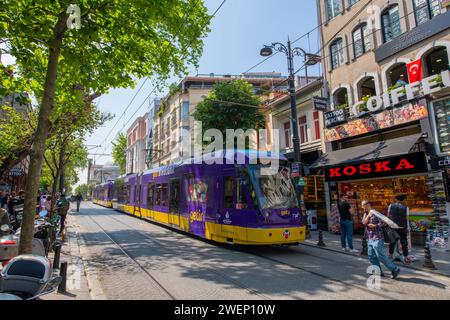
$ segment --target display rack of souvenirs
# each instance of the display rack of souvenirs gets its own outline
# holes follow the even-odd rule
[[[442,248],[448,245],[449,223],[448,214],[446,210],[445,186],[443,180],[442,172],[434,172],[429,175],[427,182],[429,193],[429,197],[432,202],[432,209],[433,207],[432,216],[434,222],[427,230],[427,242],[433,247]]]
[[[331,223],[330,226],[330,230],[331,232],[336,234],[340,233],[340,218],[338,208],[336,203],[332,203],[331,206],[330,219]]]

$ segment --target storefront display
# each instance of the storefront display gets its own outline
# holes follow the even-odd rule
[[[320,227],[326,227],[327,222],[327,218],[325,202],[324,177],[323,175],[310,175],[305,178],[305,186],[303,194],[303,198],[305,203],[306,210],[312,210],[316,211],[317,218],[317,222]]]
[[[438,142],[440,150],[438,150],[442,153],[450,152],[450,99],[447,99],[439,101],[433,103],[436,120],[436,127],[438,138]]]
[[[364,228],[361,222],[363,214],[360,203],[364,200],[370,201],[374,209],[386,215],[388,207],[394,200],[395,196],[399,194],[406,195],[405,204],[410,208],[410,217],[409,219],[412,232],[424,233],[421,237],[426,237],[426,231],[430,228],[434,228],[434,219],[432,203],[428,196],[427,176],[421,175],[412,177],[356,181],[344,182],[338,183],[338,189],[340,194],[344,193],[348,195],[350,204],[354,210],[354,214],[353,221],[355,230]],[[331,220],[330,226],[332,231],[337,232],[339,228],[339,217],[336,205],[332,205]],[[332,198],[337,199],[336,191]],[[337,200],[333,200],[335,204]]]

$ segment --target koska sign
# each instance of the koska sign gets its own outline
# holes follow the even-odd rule
[[[380,96],[374,96],[369,98],[367,102],[361,101],[355,104],[351,109],[353,114],[358,117],[366,113],[367,112],[361,112],[361,108],[364,104],[369,112],[376,112],[388,107],[398,105],[407,101],[418,99],[418,93],[426,96],[441,91],[443,88],[450,87],[450,71],[446,70],[439,75],[434,75],[424,79],[421,81],[408,84],[406,86],[397,88]],[[443,81],[437,81],[441,77]]]
[[[349,164],[325,168],[325,177],[327,181],[344,181],[362,179],[381,177],[402,175],[419,173],[427,171],[427,165],[424,153],[414,153],[401,156],[353,164]]]

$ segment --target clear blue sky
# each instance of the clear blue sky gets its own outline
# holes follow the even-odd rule
[[[317,24],[316,0],[228,0],[212,21],[210,33],[205,41],[204,53],[201,59],[198,73],[203,74],[213,73],[220,74],[241,74],[262,60],[258,53],[263,45],[273,42],[286,42],[288,36],[293,40],[313,29]],[[116,118],[98,130],[87,141],[87,145],[99,145],[108,134],[136,92],[140,82],[136,88],[123,90],[113,90],[98,100],[100,109],[115,114]],[[131,115],[135,112],[153,88],[148,81],[125,115],[119,122],[103,146],[107,148],[105,153],[109,153],[111,149],[111,141],[126,123],[124,130],[133,122]],[[252,71],[273,71],[287,73],[286,58],[282,55],[277,55]],[[310,34],[310,42],[306,36],[294,44],[314,53],[318,51],[317,31]],[[210,13],[213,13],[223,0],[205,0]],[[103,163],[111,161],[111,157],[107,156],[100,157],[96,156],[96,163]],[[134,118],[145,113],[148,102],[138,112]],[[301,57],[297,57],[296,63],[297,67],[301,66]],[[92,152],[102,153],[103,148],[93,149]],[[317,69],[310,71],[310,74],[318,73]],[[192,68],[191,74],[196,74],[196,70]]]

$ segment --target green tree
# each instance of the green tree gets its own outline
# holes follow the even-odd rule
[[[202,52],[203,38],[207,34],[210,18],[202,0],[159,0],[137,1],[89,0],[79,2],[81,28],[69,29],[71,18],[68,9],[73,0],[61,0],[57,1],[41,0],[28,1],[18,0],[3,0],[0,9],[0,39],[7,44],[8,52],[14,56],[24,82],[37,82],[33,93],[39,103],[39,114],[30,152],[30,159],[19,253],[31,253],[34,222],[35,202],[51,118],[56,106],[63,107],[61,102],[78,101],[82,98],[76,88],[80,86],[89,97],[94,97],[107,92],[109,88],[133,86],[136,78],[158,75],[160,81],[167,79],[172,72],[178,75],[184,74],[189,63],[196,65]]]
[[[253,93],[252,85],[245,81],[240,79],[227,82],[223,82],[217,83],[207,97],[197,106],[196,110],[193,114],[194,119],[202,122],[202,128],[204,132],[210,129],[217,129],[222,132],[224,139],[224,147],[225,145],[226,129],[241,129],[245,131],[249,129],[259,129],[264,128],[265,122],[265,117],[259,108],[261,101],[259,97]],[[246,145],[248,148],[248,141]]]
[[[76,195],[81,194],[83,198],[83,199],[87,199],[89,190],[89,188],[87,184],[81,184],[83,185],[78,185],[74,190]]]
[[[115,163],[119,166],[121,174],[125,174],[126,170],[126,157],[127,139],[125,135],[126,134],[120,133],[119,134],[116,139],[112,144],[113,145],[112,152],[112,157]]]

